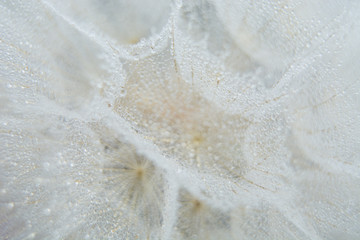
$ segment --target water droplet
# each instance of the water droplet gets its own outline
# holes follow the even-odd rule
[[[10,210],[14,208],[15,205],[14,202],[10,202],[9,204],[8,202],[8,207]]]
[[[48,208],[44,210],[44,214],[46,215],[50,215],[51,211],[52,210]]]
[[[120,98],[121,97],[125,97],[127,92],[126,91],[125,89],[121,89],[119,93]]]

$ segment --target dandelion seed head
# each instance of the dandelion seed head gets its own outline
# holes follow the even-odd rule
[[[166,0],[100,1],[13,0],[0,2],[0,216],[0,239],[206,239],[360,239],[359,138],[360,133],[359,108],[360,5],[357,1],[293,0],[286,1],[216,0],[172,1]]]

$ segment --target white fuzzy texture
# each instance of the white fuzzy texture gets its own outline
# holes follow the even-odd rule
[[[360,5],[358,1],[292,0],[271,1],[233,0],[180,0],[175,2],[164,0],[126,0],[110,1],[92,0],[66,1],[44,0],[35,1],[1,0],[0,5],[0,239],[267,239],[360,239]]]

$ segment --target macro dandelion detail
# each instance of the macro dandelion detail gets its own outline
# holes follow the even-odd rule
[[[0,238],[5,239],[328,239],[360,239],[360,233],[360,48],[360,4],[356,1],[318,1],[180,0],[55,1],[51,0],[11,1],[3,0],[0,5]]]

